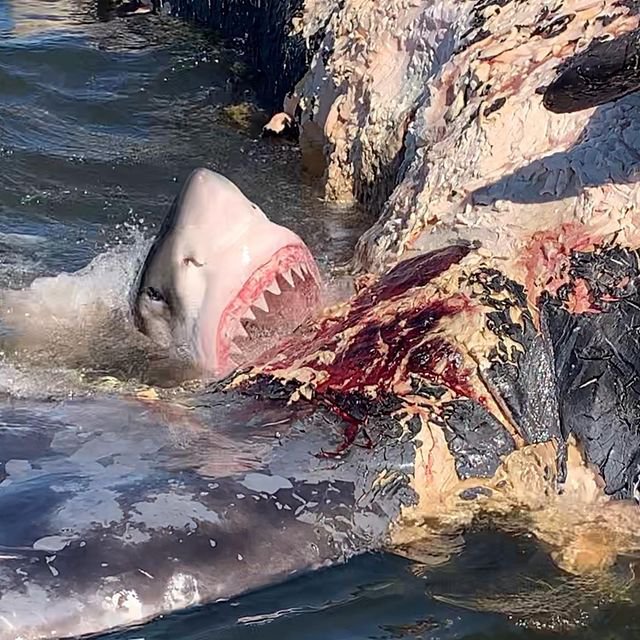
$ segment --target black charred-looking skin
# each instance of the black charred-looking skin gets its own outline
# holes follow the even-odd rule
[[[540,330],[535,330],[528,310],[523,312],[524,327],[509,323],[505,300],[495,300],[496,313],[487,315],[487,327],[500,337],[506,337],[522,346],[523,350],[512,352],[512,362],[507,362],[505,345],[491,354],[492,363],[488,373],[488,380],[529,444],[553,440],[564,444],[572,433],[585,452],[588,461],[597,466],[605,481],[607,493],[622,498],[633,497],[638,478],[640,451],[640,309],[638,253],[618,247],[603,247],[593,252],[572,254],[568,284],[558,290],[558,295],[543,294],[539,301]],[[587,285],[594,309],[584,313],[570,313],[562,303],[578,279]],[[494,271],[475,276],[517,293],[512,302],[524,306],[523,288]],[[490,295],[485,295],[484,301],[491,301]]]
[[[487,10],[490,6],[501,8],[513,3],[522,4],[527,0],[477,0],[471,12],[471,18],[468,31],[461,36],[461,43],[457,50],[459,52],[466,50],[469,46],[486,38],[490,37],[491,33],[485,29]]]
[[[561,65],[558,76],[544,91],[543,104],[549,110],[555,113],[570,113],[601,105],[624,96],[640,89],[640,30],[636,30],[609,41],[594,41],[587,49],[573,57]]]
[[[525,287],[496,269],[478,269],[467,278],[474,299],[493,310],[485,314],[486,328],[497,337],[497,345],[486,354],[490,365],[479,372],[487,389],[515,426],[526,444],[554,442],[559,452],[557,479],[561,485],[565,478],[567,441],[572,434],[589,462],[596,466],[604,479],[606,493],[619,498],[637,498],[640,473],[640,274],[638,252],[609,244],[588,252],[573,252],[564,283],[554,295],[547,291],[538,298],[536,310],[530,308]],[[413,395],[440,403],[440,411],[431,419],[442,428],[460,479],[493,477],[502,459],[516,448],[513,438],[497,417],[491,414],[481,400],[456,393],[456,399],[442,402],[448,385],[411,377]],[[398,418],[403,400],[382,390],[374,399],[353,391],[338,393],[328,388],[316,395],[316,401],[327,405],[363,428],[366,434],[345,435],[346,444],[357,443],[375,447],[380,434],[402,433]],[[250,392],[280,397],[290,396],[296,385],[278,380],[277,376],[260,375]],[[570,296],[588,291],[590,310],[578,313],[567,309]],[[474,500],[479,492],[469,492],[464,498]],[[430,265],[422,259],[421,275]]]
[[[573,432],[584,448],[587,458],[599,468],[606,483],[606,492],[621,497],[633,497],[636,488],[640,450],[640,308],[638,253],[615,247],[588,254],[576,252],[572,259],[572,277],[583,279],[591,291],[593,299],[603,310],[599,313],[569,314],[554,298],[548,297],[543,303],[555,358],[558,404],[564,438]]]
[[[492,363],[486,381],[495,396],[500,399],[514,420],[526,442],[532,444],[553,440],[560,441],[561,437],[557,406],[553,358],[547,338],[535,328],[530,311],[527,307],[526,293],[523,286],[509,279],[497,270],[485,269],[471,276],[479,300],[496,310],[487,314],[486,321],[487,327],[501,339],[489,357]],[[513,306],[520,310],[522,324],[511,322],[509,310]],[[522,349],[515,347],[511,343],[519,344]]]
[[[514,440],[507,430],[491,413],[475,400],[462,398],[444,404],[444,434],[448,447],[455,459],[457,475],[462,479],[473,477],[493,477],[501,462],[501,458],[515,450]]]

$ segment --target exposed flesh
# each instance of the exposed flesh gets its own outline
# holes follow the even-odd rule
[[[632,237],[639,195],[635,175],[640,136],[637,97],[632,95],[618,102],[570,114],[555,114],[546,109],[539,90],[554,82],[559,64],[599,39],[620,37],[638,27],[639,19],[629,3],[600,0],[463,1],[391,0],[385,3],[351,0],[335,11],[326,30],[324,44],[288,109],[302,109],[302,151],[324,145],[326,158],[325,177],[328,196],[361,199],[381,217],[360,240],[355,259],[356,267],[381,272],[408,250],[421,251],[439,247],[460,237],[480,240],[487,255],[515,256],[534,232],[557,227],[563,222],[577,222],[604,234],[621,230]]]
[[[405,426],[417,418],[416,468],[408,475],[418,500],[395,526],[393,541],[403,546],[436,529],[468,524],[478,512],[527,515],[523,525],[552,546],[554,559],[568,571],[582,572],[606,569],[618,554],[640,550],[638,496],[640,373],[640,272],[637,252],[640,193],[636,176],[640,154],[640,97],[631,94],[615,102],[569,114],[554,114],[543,105],[542,92],[556,77],[558,64],[601,38],[622,37],[639,26],[632,4],[597,0],[466,2],[392,1],[383,5],[353,0],[334,12],[325,40],[332,43],[298,87],[298,105],[302,110],[302,150],[325,144],[327,193],[335,197],[357,197],[382,210],[378,223],[360,240],[355,266],[384,273],[390,263],[419,254],[367,286],[350,302],[331,310],[303,331],[305,335],[231,384],[259,389],[266,379],[286,385],[292,400],[313,399],[331,407],[359,430],[367,430],[367,413],[384,411]],[[363,185],[379,186],[362,196]]]

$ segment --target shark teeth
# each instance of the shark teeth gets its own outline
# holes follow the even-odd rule
[[[311,271],[309,266],[303,263],[295,265],[284,271],[276,273],[275,277],[256,300],[255,299],[242,315],[242,320],[257,321],[256,310],[259,310],[267,314],[270,313],[269,301],[274,304],[273,300],[264,294],[268,293],[274,296],[279,296],[290,291],[287,286],[291,289],[295,289],[300,282],[304,282],[311,277]]]
[[[267,313],[269,312],[269,307],[266,301],[264,294],[261,294],[252,304],[252,306],[256,307]]]
[[[236,337],[246,338],[250,337],[246,330],[243,324],[240,322],[237,326],[237,330]]]
[[[242,356],[242,352],[239,346],[232,340],[230,343],[229,351],[229,355],[232,357],[240,357]]]
[[[293,276],[290,269],[280,274],[287,283],[293,288],[294,286],[294,281]]]

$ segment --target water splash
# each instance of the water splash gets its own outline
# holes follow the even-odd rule
[[[38,277],[29,286],[19,290],[5,289],[0,292],[0,392],[29,397],[55,397],[87,393],[101,379],[120,381],[123,386],[131,386],[152,380],[172,384],[182,368],[172,361],[169,353],[162,353],[134,328],[129,309],[130,293],[141,263],[148,250],[151,241],[134,228],[130,244],[118,244],[97,255],[85,268],[73,273],[64,272],[52,277]]]

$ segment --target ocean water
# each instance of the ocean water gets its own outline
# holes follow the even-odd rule
[[[141,256],[182,181],[195,166],[208,166],[230,177],[275,220],[296,230],[307,242],[328,276],[337,275],[368,220],[355,209],[324,204],[300,171],[297,149],[257,138],[261,118],[251,88],[251,74],[240,54],[209,34],[165,16],[120,19],[96,14],[95,3],[87,0],[0,0],[0,340],[0,391],[3,404],[90,395],[145,383],[144,353],[125,326],[127,295]],[[409,560],[386,554],[371,554],[225,602],[198,607],[100,637],[124,639],[321,640],[571,638],[640,638],[640,611],[629,561],[608,584],[576,580],[554,569],[546,552],[527,536],[506,535],[481,526],[451,542],[449,556],[422,556]],[[17,424],[29,415],[16,413]]]

